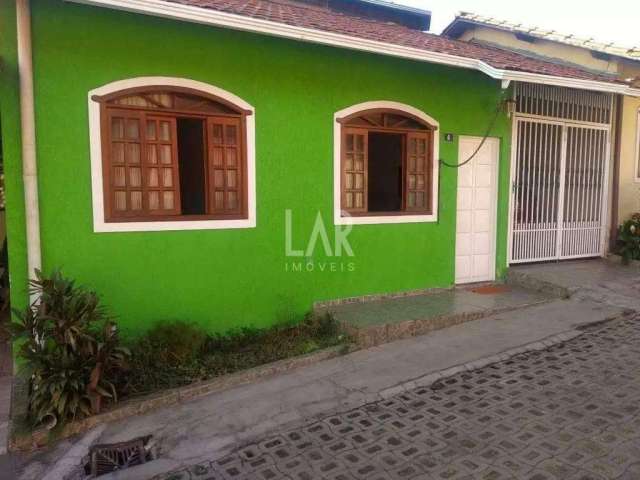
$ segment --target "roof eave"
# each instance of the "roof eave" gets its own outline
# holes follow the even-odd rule
[[[481,27],[496,30],[513,34],[521,34],[529,36],[537,40],[545,41],[582,49],[587,50],[593,53],[598,53],[611,56],[625,61],[636,62],[640,63],[640,57],[634,57],[628,54],[621,54],[601,49],[585,44],[580,44],[576,42],[563,41],[559,39],[550,38],[535,32],[490,22],[474,18],[470,18],[464,15],[465,12],[461,12],[442,30],[441,35],[449,38],[458,39],[467,30],[474,27]]]
[[[463,18],[459,17],[455,17],[442,31],[440,35],[445,37],[450,38],[458,39],[467,29],[473,25],[473,23]]]
[[[640,89],[635,89],[625,84],[604,82],[498,69],[480,60],[382,42],[336,33],[301,27],[198,7],[175,3],[170,3],[159,0],[64,0],[68,2],[107,8],[214,26],[269,35],[313,43],[356,50],[480,71],[494,79],[508,81],[519,81],[560,86],[622,94],[640,97]]]
[[[432,12],[429,10],[414,7],[400,4],[396,3],[386,0],[361,0],[361,2],[368,3],[380,7],[402,12],[405,12],[422,18],[424,22],[426,31],[430,30],[432,16]]]

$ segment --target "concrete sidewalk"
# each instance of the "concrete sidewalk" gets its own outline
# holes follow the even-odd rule
[[[118,478],[142,479],[208,458],[215,458],[270,431],[323,415],[356,407],[397,392],[398,386],[433,373],[492,356],[566,332],[574,332],[578,326],[608,319],[623,313],[623,309],[583,300],[559,300],[547,304],[498,315],[416,337],[364,350],[253,384],[201,398],[177,408],[165,408],[146,415],[107,425],[102,432],[89,433],[95,443],[108,443],[127,440],[150,433],[158,443],[159,458],[145,465],[129,469],[112,476]],[[81,464],[84,448],[73,448],[73,442],[65,441],[41,458],[31,458],[28,467],[19,478],[63,478]]]
[[[530,287],[542,283],[554,288],[562,288],[575,299],[584,299],[592,302],[636,310],[640,310],[640,269],[635,266],[623,266],[610,261],[599,259],[588,259],[586,260],[557,262],[512,266],[509,270],[509,277],[525,287]]]

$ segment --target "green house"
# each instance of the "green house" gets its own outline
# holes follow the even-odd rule
[[[126,331],[142,331],[157,320],[182,319],[197,322],[214,332],[245,326],[266,326],[303,315],[318,302],[452,286],[459,283],[497,280],[506,273],[519,221],[533,200],[544,197],[543,167],[518,169],[512,159],[525,162],[523,134],[511,129],[517,116],[544,117],[515,98],[519,85],[611,96],[632,91],[626,84],[568,65],[547,62],[515,53],[427,34],[430,13],[372,0],[15,0],[0,4],[0,104],[7,212],[6,218],[12,305],[26,306],[30,271],[57,269],[98,291]],[[592,256],[604,253],[605,209],[599,202],[597,249],[582,252]],[[603,200],[610,188],[603,176],[596,193]],[[544,151],[543,130],[537,137],[527,134]],[[601,122],[611,124],[613,115],[608,111]],[[523,147],[512,156],[512,142]],[[535,204],[549,212],[550,203]]]

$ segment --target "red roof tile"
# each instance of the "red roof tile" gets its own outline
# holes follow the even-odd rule
[[[574,67],[532,58],[502,49],[455,40],[411,29],[401,25],[351,15],[311,5],[301,4],[291,0],[164,0],[169,2],[204,8],[294,26],[335,33],[433,52],[480,60],[494,68],[570,78],[618,83],[614,78],[597,74]]]

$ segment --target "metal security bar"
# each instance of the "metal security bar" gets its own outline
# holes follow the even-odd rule
[[[604,245],[610,126],[600,121],[611,118],[612,103],[607,106],[600,102],[600,94],[576,92],[561,88],[516,84],[516,96],[520,93],[518,109],[514,122],[510,232],[510,263],[518,263],[599,256],[603,254]],[[580,99],[589,105],[576,105],[576,99]],[[582,122],[576,121],[577,118],[589,119]],[[554,118],[542,116],[552,113]],[[534,98],[524,98],[524,93]],[[569,122],[563,118],[573,118]]]
[[[521,114],[569,120],[579,122],[603,124],[607,125],[611,122],[612,94],[537,84],[523,83],[516,83],[514,91],[516,106],[516,111]]]
[[[516,262],[539,260],[548,260],[557,258],[557,248],[560,205],[562,200],[560,196],[561,188],[561,175],[563,159],[563,125],[534,121],[516,120],[517,141],[515,147],[517,151],[517,163],[513,185],[512,215],[513,223],[511,261]]]
[[[596,256],[601,253],[604,218],[604,199],[608,143],[608,131],[595,128],[566,126],[567,144],[566,163],[564,185],[564,202],[562,232],[560,248],[560,258],[574,258],[586,256]]]

